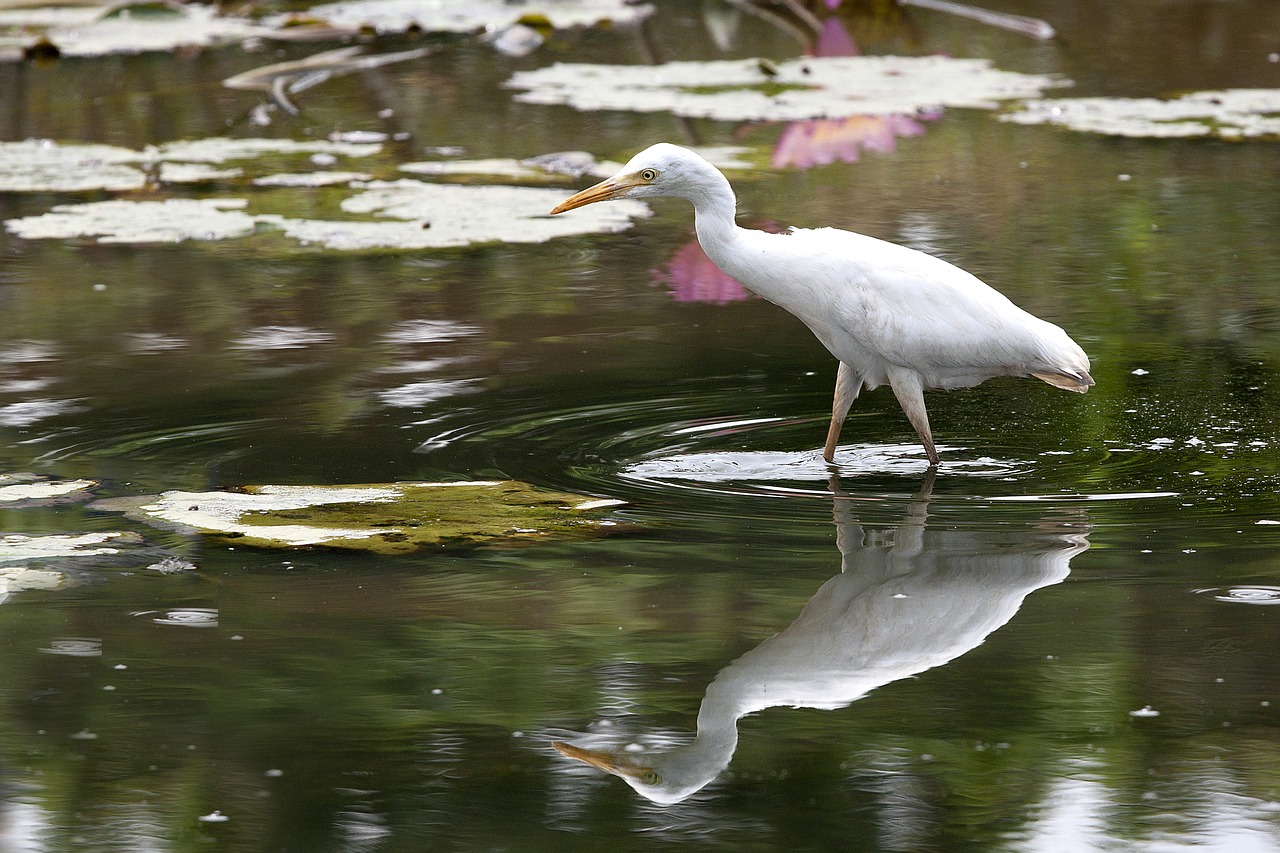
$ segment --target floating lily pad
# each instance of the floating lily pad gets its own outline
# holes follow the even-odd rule
[[[80,499],[86,498],[97,484],[94,480],[82,479],[57,481],[33,476],[11,475],[0,475],[0,506],[19,506]]]
[[[140,153],[131,149],[106,145],[60,145],[48,140],[27,140],[16,142],[0,142],[0,191],[15,192],[73,192],[93,190],[127,191],[142,188],[146,179],[145,173],[134,166],[142,159]]]
[[[214,138],[170,142],[148,150],[148,154],[156,159],[171,161],[219,163],[237,160],[249,160],[272,154],[314,154],[353,157],[366,157],[379,153],[383,146],[377,142],[356,142],[340,140],[302,140],[255,138]]]
[[[546,213],[565,196],[563,190],[502,186],[474,186],[429,184],[413,180],[363,183],[364,192],[343,201],[340,207],[348,213],[372,215],[403,221],[328,221],[295,219],[266,215],[259,220],[282,228],[287,235],[310,245],[342,250],[450,248],[490,242],[539,243],[558,237],[590,233],[612,233],[627,229],[634,219],[652,215],[642,202],[626,201],[600,206],[580,223],[572,225],[562,222],[567,217],[550,217]]]
[[[1019,111],[1002,116],[1002,120],[1023,124],[1053,124],[1080,131],[1118,136],[1148,138],[1215,137],[1229,139],[1280,137],[1280,89],[1238,89],[1233,90],[1196,92],[1171,100],[1148,98],[1088,98],[1037,100],[1023,104]]]
[[[108,531],[78,534],[63,534],[39,536],[20,534],[0,535],[0,564],[57,559],[115,557],[135,550],[144,543],[137,534],[125,531]]]
[[[334,27],[353,28],[369,27],[382,32],[402,32],[414,26],[428,32],[472,33],[482,31],[495,32],[534,18],[555,29],[593,26],[604,22],[625,23],[641,20],[653,12],[652,6],[635,4],[622,0],[527,0],[518,4],[505,0],[472,0],[466,3],[442,3],[435,0],[345,0],[312,7],[306,12],[309,17],[325,21]],[[281,23],[273,17],[268,23]]]
[[[396,554],[437,546],[468,547],[490,544],[517,544],[554,538],[598,536],[618,527],[603,512],[624,502],[548,491],[515,480],[449,483],[401,483],[330,486],[251,486],[224,492],[167,492],[158,496],[100,501],[93,507],[124,512],[131,517],[162,527],[206,534],[262,548],[292,548],[318,546]]]
[[[0,568],[0,602],[4,601],[14,592],[25,590],[50,590],[62,588],[70,583],[70,579],[64,574],[56,571],[22,567]]]
[[[553,177],[546,172],[529,166],[517,160],[508,158],[494,158],[481,160],[461,160],[414,162],[403,164],[399,167],[401,171],[417,174],[449,176],[482,176],[511,178],[519,180],[531,180],[548,179]]]
[[[61,144],[48,140],[0,142],[0,192],[48,192],[129,191],[142,189],[148,182],[148,169],[158,165],[157,179],[162,183],[185,183],[238,178],[243,172],[239,169],[214,169],[211,164],[255,159],[270,155],[318,155],[330,157],[366,157],[379,153],[382,147],[379,143],[326,140],[250,139],[209,138],[174,142],[140,151],[116,146],[93,144]]]
[[[140,201],[120,200],[56,206],[50,213],[6,221],[6,229],[24,239],[55,239],[92,238],[101,243],[174,243],[189,240],[221,240],[253,234],[258,219],[241,211],[248,203],[242,199],[168,199],[163,201]]]
[[[272,29],[241,17],[221,15],[215,5],[175,4],[162,8],[132,9],[104,4],[96,6],[20,8],[0,10],[0,47],[23,47],[42,37],[56,46],[63,56],[101,56],[111,54],[133,54],[151,51],[169,51],[182,47],[203,47],[235,43],[248,38],[271,35]]]
[[[359,172],[325,171],[323,172],[291,173],[283,173],[267,175],[254,179],[253,183],[258,186],[297,187],[317,187],[349,184],[358,181],[366,181],[371,179],[371,175]]]
[[[160,164],[159,175],[160,183],[198,183],[212,181],[222,181],[233,180],[240,177],[244,171],[238,168],[219,169],[205,163],[173,163],[168,162]]]
[[[624,110],[643,112],[666,111],[685,116],[730,121],[794,120],[862,115],[906,114],[948,107],[996,108],[1001,101],[1040,96],[1046,89],[1070,84],[1058,77],[1001,71],[983,59],[958,59],[942,56],[914,57],[862,56],[854,57],[804,58],[775,64],[754,60],[702,62],[674,62],[656,66],[633,66],[563,63],[515,74],[506,85],[524,91],[515,98],[526,103],[569,105],[581,111]]]

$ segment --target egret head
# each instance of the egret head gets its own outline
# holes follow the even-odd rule
[[[567,199],[550,212],[554,215],[596,202],[625,198],[637,198],[667,196],[684,198],[695,202],[716,192],[732,192],[723,176],[713,165],[692,151],[669,143],[658,143],[637,154],[615,175]]]
[[[561,742],[553,742],[554,748],[564,755],[605,771],[622,779],[638,793],[650,801],[666,805],[681,802],[704,787],[717,776],[729,759],[709,762],[689,749],[678,749],[663,753],[632,753],[624,751],[585,749]]]

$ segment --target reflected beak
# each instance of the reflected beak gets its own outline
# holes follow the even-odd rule
[[[640,779],[650,772],[648,768],[636,767],[619,762],[617,756],[612,752],[584,749],[562,742],[553,742],[552,746],[564,755],[581,761],[587,764],[617,776]]]
[[[615,199],[623,196],[628,191],[643,182],[629,176],[615,176],[586,189],[570,197],[550,211],[550,215],[554,215],[597,202]]]
[[[552,746],[565,756],[582,761],[587,764],[615,775],[619,775],[623,772],[615,757],[611,752],[584,749],[562,742],[553,742]]]

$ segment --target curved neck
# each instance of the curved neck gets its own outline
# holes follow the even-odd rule
[[[695,226],[699,242],[711,258],[719,263],[716,250],[731,244],[740,230],[736,223],[736,198],[729,181],[718,171],[713,168],[703,175],[701,191],[691,198],[695,211]]]

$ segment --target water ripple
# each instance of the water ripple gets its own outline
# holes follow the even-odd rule
[[[156,610],[136,611],[129,615],[136,617],[149,619],[157,624],[190,627],[218,627],[218,610],[213,608],[175,608],[167,610]]]
[[[1280,604],[1280,586],[1270,585],[1243,585],[1227,588],[1210,588],[1194,590],[1198,594],[1207,594],[1212,596],[1216,601],[1257,605],[1271,605]]]

